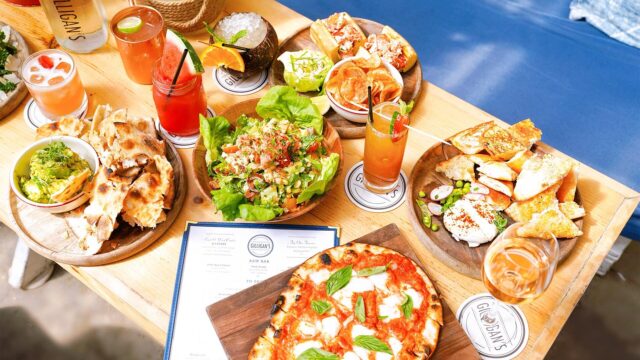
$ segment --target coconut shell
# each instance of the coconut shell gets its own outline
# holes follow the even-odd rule
[[[270,67],[278,51],[278,37],[274,28],[266,19],[262,18],[267,25],[267,32],[262,42],[257,46],[247,51],[241,51],[241,55],[245,63],[245,71],[241,72],[230,69],[224,69],[232,75],[239,78],[247,78]]]

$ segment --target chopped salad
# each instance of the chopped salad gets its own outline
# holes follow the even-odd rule
[[[293,88],[285,86],[275,86],[257,104],[256,111],[262,119],[242,115],[236,121],[235,128],[225,117],[200,118],[200,131],[207,151],[206,160],[213,190],[212,197],[214,204],[225,220],[234,220],[238,218],[250,221],[268,221],[280,215],[297,211],[314,196],[324,194],[338,169],[340,160],[338,153],[329,153],[323,145],[323,118],[308,98],[298,95]]]

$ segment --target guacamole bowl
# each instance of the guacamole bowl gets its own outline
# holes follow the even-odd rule
[[[89,198],[88,194],[82,191],[61,202],[51,203],[41,203],[29,199],[23,191],[20,185],[20,177],[29,177],[31,159],[37,151],[42,149],[54,142],[61,142],[82,159],[86,161],[89,166],[92,176],[97,172],[99,165],[99,160],[97,154],[91,145],[80,139],[69,136],[53,136],[38,141],[32,144],[22,151],[15,161],[11,175],[10,184],[13,192],[19,200],[28,205],[50,213],[60,213],[70,211],[85,203]]]

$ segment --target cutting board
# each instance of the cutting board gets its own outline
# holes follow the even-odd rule
[[[251,348],[258,337],[267,326],[270,320],[271,309],[276,299],[286,285],[295,267],[207,307],[206,311],[223,346],[230,360],[246,359]],[[441,329],[439,341],[436,350],[432,359],[479,359],[478,354],[453,313],[443,300],[443,313],[444,325]],[[383,246],[395,250],[412,259],[424,268],[428,268],[421,263],[408,242],[395,224],[391,224],[355,240],[357,242]]]

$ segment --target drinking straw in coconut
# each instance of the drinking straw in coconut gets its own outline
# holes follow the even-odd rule
[[[227,47],[239,50],[248,51],[251,49],[244,47],[235,45],[233,44],[223,43],[221,44],[223,47]]]
[[[177,82],[180,72],[186,58],[188,51],[189,50],[185,48],[182,55],[175,74],[173,78],[171,86],[167,96],[169,98],[171,95]]]
[[[439,142],[452,146],[449,142],[443,139],[429,133],[406,124],[403,124],[406,128],[425,136],[433,139]],[[369,118],[372,122],[372,113],[371,96],[370,92],[372,87],[368,86],[369,94],[369,109],[359,104],[354,102],[347,99],[346,100],[353,105],[358,107],[364,110],[369,110]],[[391,119],[385,115],[379,112],[375,112],[381,117],[391,121]]]

